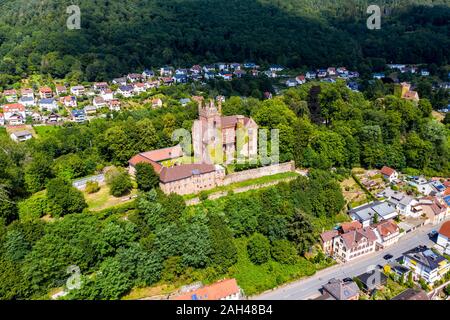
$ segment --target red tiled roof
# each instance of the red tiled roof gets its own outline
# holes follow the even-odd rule
[[[160,176],[160,182],[167,183],[172,182],[190,177],[197,174],[204,174],[216,171],[215,170],[215,166],[210,164],[186,164],[178,166],[170,167],[171,168],[164,167],[161,169]]]
[[[183,156],[183,152],[180,146],[178,144],[177,146],[161,149],[145,152],[140,154],[147,158],[157,162],[176,158]]]
[[[237,283],[236,279],[226,279],[215,283],[187,293],[173,298],[175,300],[218,300],[223,299],[231,295],[239,293],[240,289]]]
[[[323,232],[320,236],[323,242],[328,242],[330,241],[340,233],[336,230],[328,230],[330,231]]]
[[[238,116],[234,115],[235,116],[227,116],[221,117],[221,121],[223,129],[224,128],[229,127],[233,127],[237,124],[238,120]],[[248,125],[246,124],[251,120],[247,117],[243,117],[244,123],[244,125]]]
[[[50,87],[49,87],[41,87],[39,91],[43,93],[47,93],[50,92],[51,94],[52,90]]]
[[[380,173],[381,172],[383,175],[390,176],[395,172],[395,170],[389,167],[385,166],[381,169]]]
[[[367,226],[367,228],[356,230],[351,231],[347,233],[342,234],[341,236],[347,248],[352,248],[357,246],[360,241],[364,238],[371,242],[374,242],[377,238],[375,234],[371,228]]]
[[[12,95],[17,94],[17,91],[15,89],[11,89],[9,90],[5,90],[4,93],[5,97],[7,95]]]
[[[6,112],[10,112],[25,111],[25,107],[22,104],[18,103],[14,103],[16,104],[7,104],[3,106],[3,111]]]
[[[129,164],[134,167],[138,164],[141,163],[147,163],[153,166],[153,168],[157,174],[158,173],[161,171],[162,167],[161,165],[154,161],[145,157],[140,154],[138,154],[129,160]]]
[[[358,221],[354,221],[350,222],[345,222],[341,224],[341,228],[343,233],[347,233],[347,232],[355,230],[360,229],[362,228],[362,224]]]
[[[399,227],[391,220],[386,220],[388,221],[383,221],[381,222],[376,226],[377,230],[382,237],[385,237],[397,232],[398,230],[399,232]]]
[[[441,227],[439,231],[439,234],[441,234],[445,236],[449,239],[450,239],[450,221],[448,221],[444,223]]]

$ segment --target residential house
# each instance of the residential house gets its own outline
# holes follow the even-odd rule
[[[155,81],[150,81],[146,82],[146,85],[148,89],[157,88],[159,87],[160,83],[160,81],[158,80],[153,80]]]
[[[385,74],[383,73],[374,73],[372,77],[374,78],[372,79],[377,79],[381,80],[381,79],[385,78]]]
[[[19,100],[18,102],[28,108],[36,106],[36,102],[35,102],[34,98],[25,96],[22,96]]]
[[[231,63],[230,66],[231,69],[234,70],[240,70],[241,68],[241,64],[239,63]]]
[[[25,89],[21,89],[21,97],[24,98],[24,97],[28,98],[32,98],[34,101],[35,96],[34,95],[33,89],[29,88],[23,88]]]
[[[392,298],[391,300],[402,300],[406,301],[425,300],[430,300],[430,299],[425,291],[411,288],[409,288],[404,291],[398,295]]]
[[[57,123],[61,121],[62,121],[62,119],[60,115],[54,112],[52,112],[46,119],[46,123],[53,124]]]
[[[178,83],[186,83],[188,82],[188,78],[186,74],[180,73],[178,73],[174,75],[172,79],[173,79],[173,82]]]
[[[287,87],[294,87],[298,85],[298,81],[297,83],[296,79],[287,79],[285,83]]]
[[[388,202],[395,206],[399,213],[404,216],[418,218],[418,216],[413,216],[412,207],[418,202],[415,198],[400,191],[395,191],[390,188],[386,188],[386,189],[376,195],[379,198],[384,198]]]
[[[108,105],[111,112],[116,112],[120,111],[121,101],[117,99],[113,99],[113,100],[108,101]]]
[[[4,96],[8,103],[12,103],[17,101],[18,97],[17,92],[15,89],[9,89],[11,90],[6,90],[3,92],[3,96]]]
[[[133,96],[133,90],[134,92],[133,86],[129,85],[123,85],[125,86],[120,86],[117,91],[117,93],[122,95],[123,97],[128,98]]]
[[[164,85],[169,85],[173,84],[174,80],[172,77],[164,77],[161,79]]]
[[[161,108],[163,105],[163,103],[161,99],[159,98],[154,98],[156,99],[152,99],[152,107],[155,108]]]
[[[85,122],[86,120],[86,116],[83,110],[72,110],[71,113],[71,117],[72,121],[79,123]]]
[[[11,139],[16,142],[23,142],[27,140],[32,139],[33,136],[32,135],[29,131],[18,131],[20,132],[15,132],[10,134]]]
[[[430,75],[430,72],[426,69],[422,69],[421,72],[421,76],[425,76],[426,77]]]
[[[377,237],[377,251],[388,247],[398,242],[398,241],[401,236],[400,229],[396,223],[392,220],[385,220],[387,221],[382,221],[374,226],[374,232]]]
[[[176,296],[171,299],[175,300],[239,300],[243,298],[243,293],[237,283],[236,279],[225,279],[212,284],[196,289],[180,295]]]
[[[403,254],[403,265],[411,270],[415,279],[422,278],[428,283],[431,284],[442,279],[442,278],[450,269],[450,262],[446,258],[441,255],[434,252],[426,246],[418,246],[404,253]]]
[[[401,98],[414,101],[419,101],[419,96],[417,92],[415,91],[411,91],[411,84],[404,82],[400,84],[401,94]]]
[[[380,221],[392,219],[396,217],[398,213],[395,207],[388,202],[374,201],[369,203],[359,206],[350,210],[349,214],[352,219],[360,222],[364,227],[368,227],[376,220]]]
[[[103,91],[101,91],[100,96],[101,97],[106,101],[109,101],[114,99],[114,95],[112,90],[110,89],[106,89]]]
[[[251,69],[255,68],[257,67],[255,63],[251,62],[248,62],[244,63],[244,68]]]
[[[204,73],[213,72],[217,69],[216,68],[214,65],[207,65],[203,66],[203,71]]]
[[[239,69],[235,69],[233,72],[233,75],[237,77],[235,78],[241,78],[246,75],[246,71],[244,70]]]
[[[377,237],[374,232],[370,227],[366,227],[341,234],[333,239],[333,257],[337,260],[342,262],[346,262],[351,261],[362,256],[375,252],[376,246]]]
[[[107,104],[104,99],[100,96],[98,96],[93,99],[93,106],[97,108],[101,108],[107,105]]]
[[[428,223],[433,225],[437,225],[444,221],[447,214],[447,208],[446,204],[440,201],[437,197],[433,196],[428,196],[417,200],[419,202],[412,206],[412,211],[415,216],[422,216],[426,218]]]
[[[332,67],[329,67],[327,70],[328,77],[329,76],[335,76],[336,74],[336,68]]]
[[[58,106],[55,99],[54,98],[51,98],[47,99],[40,99],[38,102],[39,109],[42,111],[54,111],[58,109]]]
[[[205,79],[209,80],[210,79],[214,79],[216,75],[215,72],[209,71],[207,73],[206,71],[204,75]]]
[[[143,76],[140,74],[134,73],[132,73],[127,75],[127,80],[132,83],[139,82],[143,79]]]
[[[439,230],[437,241],[437,244],[443,248],[443,252],[446,254],[450,255],[450,221],[448,221],[443,224]]]
[[[70,90],[73,95],[78,96],[84,95],[86,91],[84,86],[80,85],[72,87],[71,88]]]
[[[20,125],[24,123],[25,123],[26,113],[25,108],[26,107],[21,104],[17,103],[13,104],[8,104],[3,106],[3,108],[4,120],[11,125]]]
[[[227,71],[224,70],[219,73],[219,77],[220,77],[225,80],[230,81],[228,80],[232,80],[233,73],[228,71]]]
[[[160,75],[164,77],[169,76],[171,76],[173,73],[173,68],[169,66],[165,66],[161,68],[160,69]]]
[[[339,234],[338,230],[329,230],[331,231],[326,231],[321,234],[320,237],[320,241],[322,248],[323,251],[326,255],[333,256],[333,246],[334,238],[338,236]]]
[[[306,79],[307,79],[311,80],[316,78],[316,72],[312,71],[308,71],[308,73],[307,71],[305,75]]]
[[[31,115],[31,116],[33,123],[38,123],[42,122],[42,118],[43,119],[40,113],[36,112],[33,112]]]
[[[152,70],[146,69],[145,69],[142,74],[142,77],[145,79],[149,79],[154,77],[155,75],[155,74]]]
[[[322,296],[317,299],[318,300],[359,300],[359,289],[357,285],[354,281],[347,281],[339,280],[334,278],[329,280],[327,284],[323,285],[322,292]]]
[[[404,71],[406,69],[406,65],[404,64],[387,64],[387,67],[390,69],[396,69],[402,71]]]
[[[383,176],[386,179],[391,183],[395,182],[398,178],[398,173],[396,170],[386,166],[382,166],[384,167],[380,170],[380,172]]]
[[[375,269],[375,270],[364,273],[356,277],[361,285],[362,286],[362,290],[368,293],[370,293],[376,290],[380,289],[387,284],[387,280],[388,278],[384,273],[377,269]]]
[[[41,87],[39,90],[39,95],[41,99],[49,99],[53,97],[53,92],[51,88],[46,86],[45,87]]]
[[[57,85],[55,89],[56,89],[56,94],[59,96],[67,94],[67,90],[66,86],[61,85]]]
[[[126,77],[122,77],[120,78],[116,78],[112,80],[112,83],[118,85],[123,86],[127,85],[127,79]]]
[[[140,82],[137,82],[133,84],[133,89],[135,93],[139,94],[146,91],[146,85],[144,83]]]
[[[298,75],[295,79],[298,84],[300,85],[306,83],[306,77],[303,75]]]
[[[136,165],[140,163],[147,163],[153,166],[155,172],[159,174],[162,168],[163,167],[161,163],[168,160],[172,161],[183,157],[183,150],[178,144],[177,146],[145,152],[136,155],[129,160],[129,169],[128,169],[130,176],[135,176],[136,170]]]
[[[97,112],[97,108],[94,106],[87,106],[82,110],[84,110],[84,114],[87,116],[94,116]]]
[[[96,82],[98,83],[94,83],[93,87],[95,91],[103,92],[109,88],[108,83],[106,82]]]
[[[182,98],[184,99],[180,99],[179,101],[182,106],[186,106],[189,102],[190,103],[191,100],[188,98]]]
[[[271,65],[269,68],[270,71],[275,72],[279,72],[284,70],[284,67],[283,67],[279,65]]]
[[[317,77],[322,78],[326,77],[327,75],[327,70],[325,69],[321,69],[317,70]]]
[[[75,96],[67,96],[60,98],[60,102],[66,107],[75,108],[77,107],[77,100]]]

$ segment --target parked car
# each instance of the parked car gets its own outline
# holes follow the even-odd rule
[[[385,254],[387,255],[383,256],[383,259],[389,261],[387,260],[391,260],[393,257],[393,255],[391,254]]]
[[[438,235],[438,232],[435,230],[433,230],[429,233],[428,234],[429,238],[433,238]]]

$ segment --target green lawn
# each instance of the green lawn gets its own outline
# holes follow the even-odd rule
[[[246,237],[234,240],[238,250],[238,262],[234,266],[230,268],[230,276],[236,278],[239,285],[247,296],[254,295],[273,288],[283,284],[306,276],[310,276],[314,274],[316,270],[313,264],[304,258],[300,258],[296,264],[292,265],[286,265],[274,261],[270,261],[261,265],[254,265],[249,259],[246,252],[247,241]]]
[[[110,188],[106,185],[102,185],[100,190],[96,193],[90,194],[84,193],[85,198],[88,205],[88,208],[92,211],[100,211],[112,207],[122,204],[126,202],[122,201],[122,198],[118,198],[110,195]],[[137,194],[137,190],[134,188],[128,196],[132,196]]]
[[[295,172],[286,172],[268,176],[247,180],[235,183],[225,186],[221,186],[208,190],[204,191],[205,194],[210,195],[219,192],[224,192],[255,185],[260,185],[272,182],[279,180],[290,178],[294,178],[300,176]],[[186,200],[190,200],[196,198],[199,194],[190,194],[182,197]]]
[[[52,135],[52,134],[58,130],[59,130],[59,127],[57,126],[35,126],[33,127],[37,135],[41,138],[45,138]]]
[[[7,137],[8,135],[5,127],[0,127],[0,137]]]

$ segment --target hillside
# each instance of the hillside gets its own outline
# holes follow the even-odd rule
[[[69,77],[82,80],[96,80],[108,78],[136,69],[166,64],[185,65],[223,60],[228,61],[254,60],[259,63],[278,63],[291,67],[315,67],[341,64],[365,71],[387,62],[447,64],[449,60],[448,20],[450,16],[448,1],[384,1],[387,15],[383,17],[381,30],[370,31],[366,27],[366,10],[368,1],[360,0],[343,1],[283,0],[126,0],[99,0],[81,1],[81,30],[67,30],[66,25],[66,7],[74,2],[67,0],[2,0],[0,4],[0,71],[0,86],[15,82],[22,77],[34,72],[41,72],[56,77]]]

